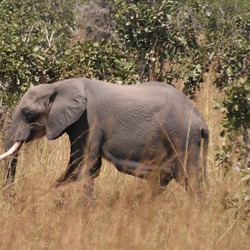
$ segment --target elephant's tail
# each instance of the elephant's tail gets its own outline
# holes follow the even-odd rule
[[[202,170],[203,178],[202,178],[206,183],[206,179],[207,163],[208,147],[209,141],[209,132],[207,128],[203,128],[201,131],[201,136],[203,139],[203,144],[202,161],[203,161],[202,164]]]

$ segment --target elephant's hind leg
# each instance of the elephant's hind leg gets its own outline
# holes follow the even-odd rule
[[[158,196],[165,190],[167,186],[174,177],[174,172],[172,168],[164,169],[166,168],[157,168],[156,170],[151,173],[150,174],[147,179],[148,179],[149,188],[150,188],[151,197],[153,197],[153,198]]]
[[[199,146],[195,145],[191,145],[188,150],[188,151],[183,158],[182,162],[178,161],[177,164],[175,179],[180,185],[184,187],[187,192],[192,196],[200,196],[201,185],[200,180],[200,155]]]

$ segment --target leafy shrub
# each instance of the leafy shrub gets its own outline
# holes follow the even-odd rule
[[[231,203],[234,199],[233,203],[243,218],[249,213],[250,194],[250,143],[249,139],[250,135],[250,79],[246,77],[234,82],[225,87],[225,92],[226,96],[224,101],[222,103],[221,107],[225,114],[223,125],[224,130],[220,133],[224,140],[224,144],[216,156],[220,166],[225,170],[225,176],[230,171],[235,171],[240,172],[241,178],[245,185],[245,189],[239,194],[229,194],[229,198],[227,198],[227,202]]]
[[[179,67],[185,60],[193,58],[194,52],[198,47],[196,30],[193,24],[192,6],[182,7],[182,3],[175,1],[123,1],[115,0],[112,6],[116,24],[116,30],[120,38],[129,50],[135,54],[135,59],[140,77],[141,82],[148,80],[153,80],[166,81],[172,85],[173,80],[177,80],[181,77],[189,78],[182,75]],[[194,81],[199,82],[200,78],[193,77]],[[187,74],[191,73],[190,70],[185,70]]]
[[[108,81],[121,84],[130,84],[138,82],[138,76],[133,60],[130,60],[129,53],[119,42],[112,40],[108,41],[104,41],[96,42],[91,41],[83,42],[78,42],[75,44],[67,51],[64,62],[62,65],[62,71],[63,75],[67,78],[81,76],[85,76],[91,78]]]
[[[0,5],[0,28],[1,32],[0,37],[0,89],[2,93],[1,99],[3,99],[4,104],[14,105],[20,97],[30,86],[46,82],[52,82],[60,78],[61,74],[60,70],[63,56],[68,43],[70,39],[70,31],[74,24],[74,16],[72,7],[75,1],[73,0],[67,2],[60,0],[48,1],[14,0],[12,1],[2,1]]]

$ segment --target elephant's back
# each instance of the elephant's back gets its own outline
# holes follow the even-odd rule
[[[167,119],[171,117],[176,120],[190,120],[191,116],[197,123],[201,124],[205,122],[193,101],[188,98],[185,94],[171,85],[159,82],[148,82],[140,84],[130,85],[122,85],[90,80],[91,82],[91,94],[95,100],[95,104],[101,109],[105,108],[114,114],[121,113],[130,117],[132,113],[139,117],[141,116],[149,118],[154,115],[159,114],[161,118]]]

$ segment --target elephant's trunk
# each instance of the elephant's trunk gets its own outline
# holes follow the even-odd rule
[[[24,142],[17,141],[17,142],[14,140],[15,134],[18,129],[13,126],[12,123],[9,128],[7,132],[7,135],[5,141],[5,152],[7,152],[0,156],[0,160],[2,159],[6,159],[5,162],[5,171],[3,187],[6,189],[8,186],[10,187],[14,181],[16,169],[18,154],[20,148],[23,143]]]

